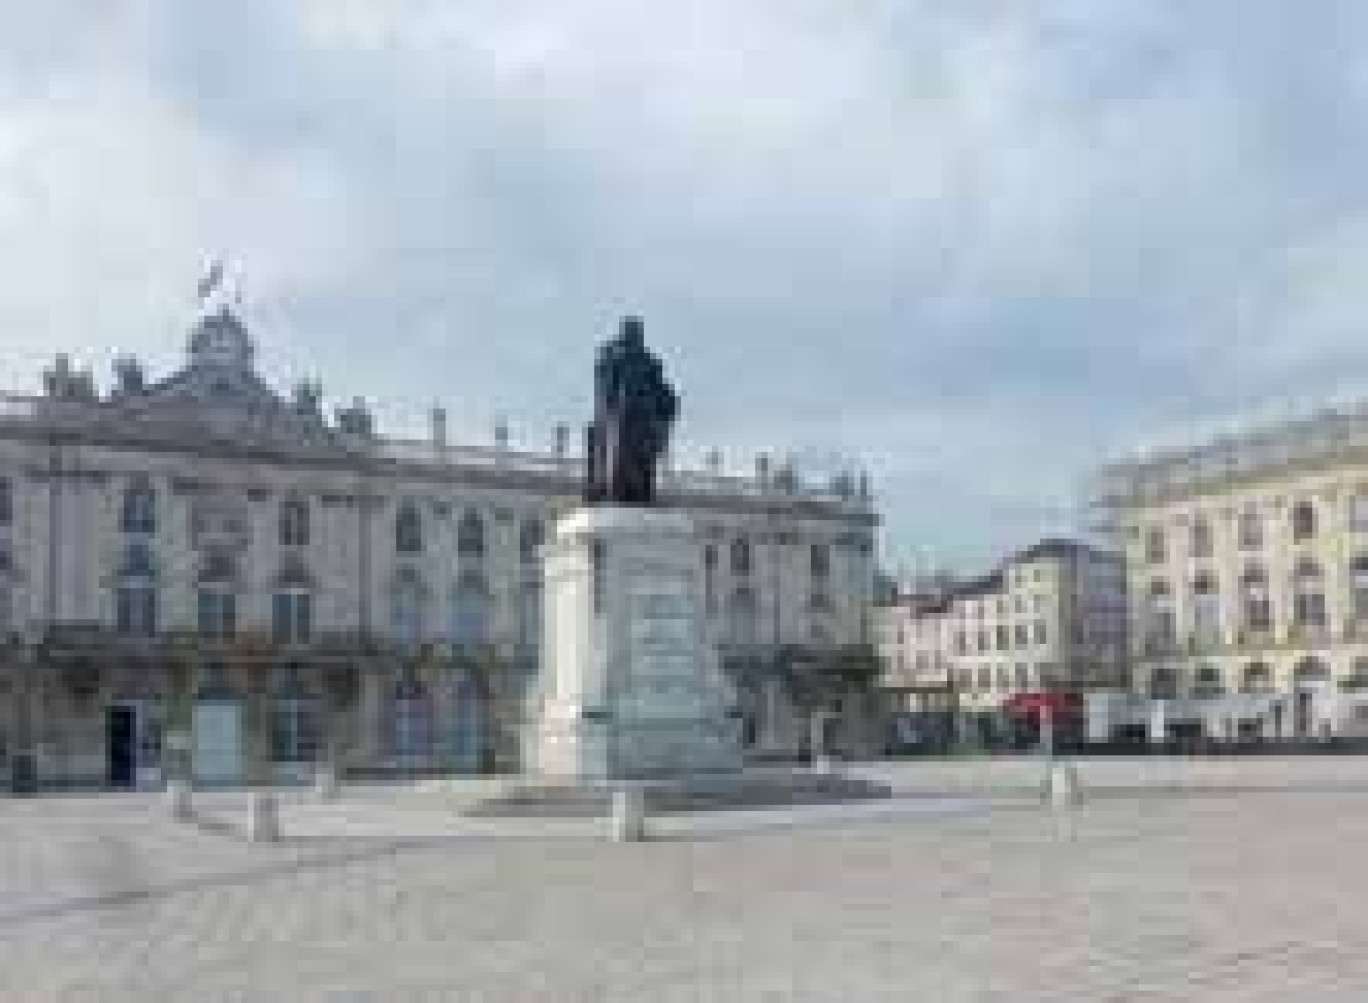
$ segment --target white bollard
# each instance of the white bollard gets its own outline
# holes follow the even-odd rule
[[[275,795],[269,792],[255,791],[250,795],[249,806],[249,838],[251,842],[277,842],[280,837],[277,803]]]
[[[183,822],[192,821],[193,813],[190,784],[184,779],[179,777],[172,777],[167,780],[165,790],[166,802],[172,818],[176,821]]]
[[[336,766],[330,763],[321,763],[315,768],[314,783],[314,791],[319,800],[328,801],[335,799],[338,793],[338,779]]]
[[[1065,761],[1054,761],[1047,774],[1046,787],[1046,798],[1051,807],[1058,809],[1067,808],[1077,805],[1081,799],[1081,794],[1076,769],[1072,763]]]
[[[612,796],[611,819],[612,842],[637,842],[645,840],[645,816],[644,793],[638,786],[627,786],[615,790]]]

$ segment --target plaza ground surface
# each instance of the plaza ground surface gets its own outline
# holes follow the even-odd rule
[[[282,843],[251,846],[239,835],[246,801],[242,794],[199,795],[200,823],[174,824],[156,796],[120,795],[0,800],[0,1000],[690,1000],[1368,1000],[1368,758],[1090,761],[1079,768],[1092,796],[1072,812],[1049,813],[1034,798],[1040,765],[1029,761],[917,762],[861,768],[891,780],[900,794],[886,803],[723,813],[656,819],[656,838],[644,844],[613,845],[595,820],[462,819],[456,810],[479,785],[349,789],[332,805],[288,795],[281,806]]]

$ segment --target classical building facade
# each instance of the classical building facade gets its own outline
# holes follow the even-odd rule
[[[1368,690],[1368,408],[1323,413],[1217,439],[1198,446],[1111,465],[1102,471],[1094,499],[1104,527],[1118,536],[1127,553],[1135,692],[1131,711],[1113,722],[1161,742],[1178,733],[1218,740],[1325,737],[1363,731],[1362,690]]]
[[[1048,539],[1014,554],[984,577],[903,595],[879,607],[877,638],[884,665],[881,686],[896,708],[906,713],[955,715],[959,726],[990,740],[1006,726],[1008,713],[1045,694],[1068,696],[1125,686],[1125,617],[1124,572],[1119,555],[1070,540]]]
[[[523,724],[536,708],[541,622],[540,544],[549,522],[578,503],[583,467],[559,429],[555,448],[540,454],[449,445],[440,410],[425,441],[381,436],[362,401],[325,416],[319,386],[307,382],[282,398],[256,374],[253,342],[232,304],[205,305],[192,328],[184,368],[161,381],[146,380],[137,362],[123,360],[108,394],[62,358],[46,375],[43,396],[0,401],[0,751],[6,772],[40,785],[156,785],[171,754],[185,755],[201,785],[303,777],[325,753],[350,771],[516,768]],[[867,638],[876,520],[863,478],[843,476],[821,487],[801,486],[792,471],[759,463],[754,478],[666,470],[661,503],[691,511],[705,538],[709,622],[734,678],[749,740],[783,746],[798,734],[788,696],[804,667],[838,661]]]

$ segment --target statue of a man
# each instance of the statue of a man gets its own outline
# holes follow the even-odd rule
[[[654,502],[657,464],[667,448],[670,431],[678,411],[678,398],[664,375],[660,361],[645,348],[643,322],[637,317],[624,318],[618,336],[601,347],[595,367],[595,417],[588,429],[585,498],[586,502],[631,505],[649,505]]]

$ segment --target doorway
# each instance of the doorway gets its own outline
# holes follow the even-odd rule
[[[107,780],[110,787],[121,790],[130,790],[136,786],[137,774],[137,715],[134,707],[127,705],[114,705],[107,710]]]

